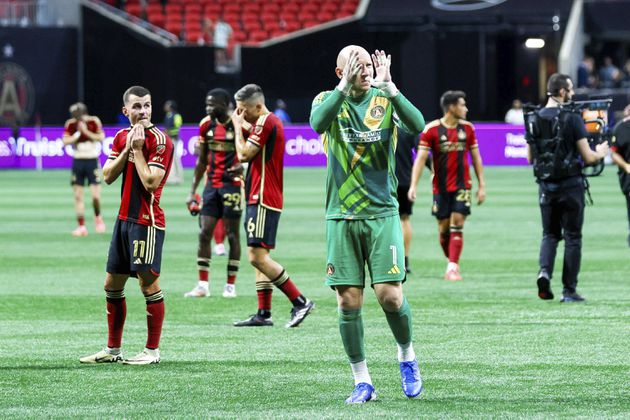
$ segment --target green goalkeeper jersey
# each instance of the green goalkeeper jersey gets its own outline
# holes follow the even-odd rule
[[[424,124],[423,115],[400,93],[390,100],[379,89],[371,88],[366,94],[357,98],[346,96],[337,90],[322,92],[313,101],[311,113],[311,125],[322,137],[327,158],[326,219],[367,219],[385,217],[398,214],[398,203],[396,198],[397,182],[395,174],[395,152],[398,127],[414,135],[422,131]]]

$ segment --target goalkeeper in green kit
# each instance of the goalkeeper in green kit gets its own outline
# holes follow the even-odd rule
[[[327,270],[326,284],[332,287],[337,293],[340,331],[344,347],[349,359],[356,386],[346,404],[362,403],[375,399],[376,395],[368,370],[365,357],[362,313],[363,295],[367,267],[372,286],[397,343],[403,391],[408,398],[418,397],[424,388],[412,344],[411,308],[403,294],[402,284],[405,280],[404,246],[396,196],[395,155],[397,130],[401,129],[413,135],[419,134],[425,126],[423,115],[397,89],[391,79],[390,69],[391,57],[378,50],[372,56],[363,48],[351,45],[342,49],[337,58],[336,74],[341,81],[334,90],[320,93],[313,101],[310,123],[314,130],[321,134],[328,160],[326,188]]]

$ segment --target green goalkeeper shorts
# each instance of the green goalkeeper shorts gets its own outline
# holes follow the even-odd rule
[[[326,284],[332,287],[344,285],[351,286],[365,287],[365,271],[366,265],[370,276],[371,284],[389,282],[403,282],[406,277],[404,261],[404,243],[400,220],[398,215],[373,219],[347,220],[327,220],[327,251]]]

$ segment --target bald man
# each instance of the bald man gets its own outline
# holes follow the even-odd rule
[[[378,49],[372,56],[363,48],[351,45],[342,49],[338,56],[335,72],[339,82],[335,89],[319,93],[313,101],[310,122],[314,130],[321,134],[328,160],[326,193],[327,267],[326,284],[336,291],[338,305],[340,334],[353,372],[355,387],[351,395],[345,400],[347,404],[363,403],[375,399],[376,395],[366,363],[362,311],[366,263],[370,276],[371,285],[382,308],[397,344],[403,391],[410,398],[419,396],[423,388],[419,370],[412,344],[412,327],[410,307],[403,294],[402,285],[406,278],[404,262],[404,244],[397,202],[397,180],[395,176],[395,153],[398,128],[417,136],[425,126],[423,115],[400,93],[391,79],[390,69],[391,57]]]
[[[630,246],[630,104],[624,110],[624,118],[615,127],[613,132],[612,147],[612,158],[614,162],[619,168],[618,172],[620,185],[622,192],[626,198],[629,227],[628,236],[628,246]]]

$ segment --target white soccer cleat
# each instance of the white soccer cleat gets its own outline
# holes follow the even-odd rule
[[[110,353],[107,348],[94,354],[80,358],[80,363],[88,364],[111,363],[115,363],[123,361],[122,353],[120,351],[117,353]]]
[[[190,291],[184,294],[185,297],[208,297],[210,296],[210,292],[208,287],[204,287],[200,285],[198,285]]]
[[[106,229],[106,226],[101,216],[96,216],[94,219],[96,233],[105,233]]]
[[[233,298],[237,297],[237,296],[234,284],[225,284],[222,296],[225,298]]]
[[[226,251],[225,247],[223,243],[219,243],[221,244],[216,244],[214,247],[214,253],[218,256],[222,256],[226,255]]]
[[[132,365],[139,365],[156,364],[160,362],[160,356],[159,349],[149,349],[145,348],[144,350],[133,357],[128,359],[124,359],[122,362],[123,364]]]
[[[83,225],[82,226],[78,226],[75,230],[72,231],[72,236],[77,237],[83,237],[88,236],[88,232],[87,228]]]

